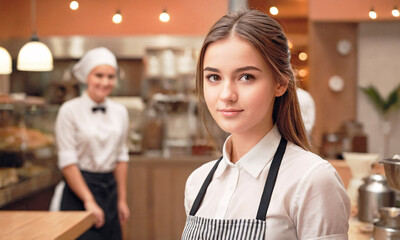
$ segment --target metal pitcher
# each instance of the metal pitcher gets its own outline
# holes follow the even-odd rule
[[[395,193],[387,184],[385,176],[377,174],[374,174],[364,178],[364,184],[360,186],[359,190],[358,207],[358,219],[363,222],[368,222],[373,223],[380,219],[379,209],[383,207],[394,207],[395,205],[396,197]]]

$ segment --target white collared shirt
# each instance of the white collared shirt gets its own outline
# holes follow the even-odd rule
[[[99,105],[91,99],[86,92],[81,96],[65,102],[60,108],[57,117],[55,129],[57,147],[58,151],[58,166],[61,169],[71,164],[77,164],[79,169],[94,172],[109,172],[114,170],[117,161],[129,161],[128,149],[126,143],[128,128],[128,112],[124,106],[111,100],[107,99],[100,105],[106,106],[106,112],[99,111],[93,112],[92,107]]]
[[[266,218],[266,239],[289,239],[347,239],[348,223],[350,212],[350,202],[340,177],[330,163],[288,141],[287,147],[279,171]],[[230,137],[226,140],[223,149],[223,158],[216,171],[196,216],[217,219],[255,219],[272,159],[280,142],[281,134],[275,125],[272,130],[235,164],[228,159],[231,146]],[[195,170],[189,177],[186,183],[185,196],[185,208],[187,215],[206,177],[216,161],[212,161]]]

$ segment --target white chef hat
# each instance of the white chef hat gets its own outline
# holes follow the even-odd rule
[[[118,68],[117,61],[115,55],[111,51],[104,47],[95,48],[90,50],[86,52],[84,56],[73,66],[72,71],[74,75],[80,82],[85,83],[90,72],[96,67],[100,65],[108,65],[113,67],[116,69]]]

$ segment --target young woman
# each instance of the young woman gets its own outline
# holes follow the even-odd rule
[[[200,52],[197,71],[197,87],[200,103],[205,104],[208,111],[219,126],[226,132],[230,133],[224,144],[221,158],[206,164],[194,171],[187,180],[185,192],[185,206],[188,217],[181,239],[347,239],[350,202],[339,175],[329,163],[309,151],[309,145],[301,117],[296,91],[296,84],[290,64],[290,54],[286,37],[278,23],[267,15],[257,10],[244,10],[228,14],[215,23],[207,35]]]
[[[78,80],[86,84],[87,88],[82,96],[68,101],[61,106],[57,117],[55,130],[58,152],[58,164],[64,177],[66,184],[62,183],[58,185],[52,204],[53,209],[66,210],[86,210],[92,212],[95,217],[95,226],[82,235],[79,239],[114,240],[122,240],[120,224],[125,223],[129,216],[129,211],[126,201],[126,185],[127,163],[129,159],[126,141],[128,126],[128,114],[125,107],[107,98],[115,86],[117,79],[117,62],[114,54],[105,48],[96,48],[87,52],[73,67],[73,73]]]

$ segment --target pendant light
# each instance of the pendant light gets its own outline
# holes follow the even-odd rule
[[[369,12],[369,17],[374,20],[377,18],[377,13],[375,12],[373,6]]]
[[[77,10],[79,8],[79,4],[78,1],[74,0],[70,2],[70,9],[73,10]]]
[[[400,13],[397,7],[398,6],[395,6],[392,11],[392,15],[395,17],[399,17],[400,15]]]
[[[276,15],[280,12],[279,11],[277,7],[275,6],[271,6],[269,10],[270,13],[275,16]]]
[[[10,74],[12,71],[12,61],[11,57],[9,53],[5,48],[1,47],[0,48],[0,74]]]
[[[36,0],[31,0],[31,14],[33,33],[31,37],[30,42],[26,43],[21,49],[18,54],[17,61],[17,69],[21,71],[51,71],[53,68],[53,58],[51,53],[48,47],[44,43],[40,42],[36,34]]]
[[[120,11],[121,10],[117,10],[115,14],[113,15],[112,20],[115,24],[117,24],[121,23],[123,18],[122,19],[122,15]]]
[[[162,22],[168,22],[170,20],[170,16],[165,8],[159,16],[159,20]]]

